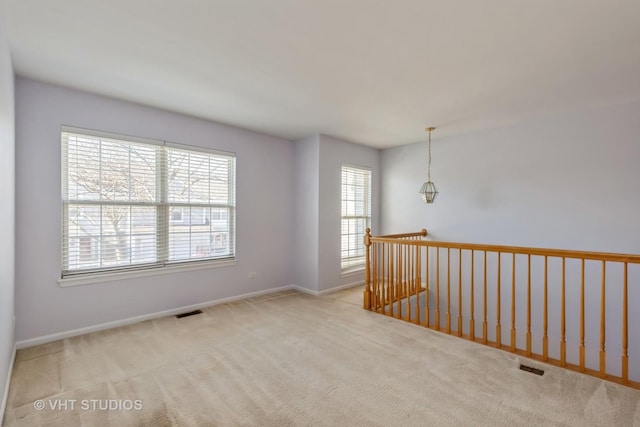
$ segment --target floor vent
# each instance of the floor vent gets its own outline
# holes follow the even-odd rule
[[[199,314],[203,313],[202,312],[201,310],[194,310],[194,311],[183,313],[176,315],[175,317],[179,319],[182,318]]]
[[[535,374],[540,376],[544,375],[544,371],[543,370],[521,364],[520,366],[520,370],[521,370]]]

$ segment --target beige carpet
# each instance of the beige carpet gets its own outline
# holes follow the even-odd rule
[[[360,288],[322,297],[313,297],[292,291],[211,307],[200,315],[179,319],[168,317],[18,351],[4,422],[4,426],[237,426],[347,426],[370,425],[389,426],[460,425],[499,426],[529,425],[604,426],[640,426],[640,392],[554,367],[528,362],[546,369],[543,377],[519,371],[519,357],[362,310]],[[47,407],[39,411],[33,405],[40,398]],[[50,407],[66,401],[66,408]]]

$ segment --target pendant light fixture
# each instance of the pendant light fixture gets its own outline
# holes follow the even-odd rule
[[[431,132],[437,128],[433,127],[429,127],[425,129],[428,133],[428,167],[427,180],[422,186],[419,192],[422,197],[422,199],[425,203],[429,204],[433,203],[436,198],[438,194],[437,189],[435,185],[431,180],[430,176],[431,160]]]

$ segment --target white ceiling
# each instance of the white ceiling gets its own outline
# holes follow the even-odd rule
[[[438,126],[433,138],[517,122],[545,115],[640,99],[640,0],[171,0],[3,0],[7,31],[16,74],[209,119],[292,139],[322,133],[376,147],[387,147],[425,140],[424,126]]]

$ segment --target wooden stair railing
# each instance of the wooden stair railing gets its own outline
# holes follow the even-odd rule
[[[364,237],[366,253],[364,308],[373,311],[534,359],[640,389],[640,255],[444,242],[426,240],[427,231],[373,237],[368,228]],[[631,313],[636,322],[630,322],[629,300],[636,304]],[[620,359],[607,360],[607,351]],[[614,336],[605,332],[618,328]]]

